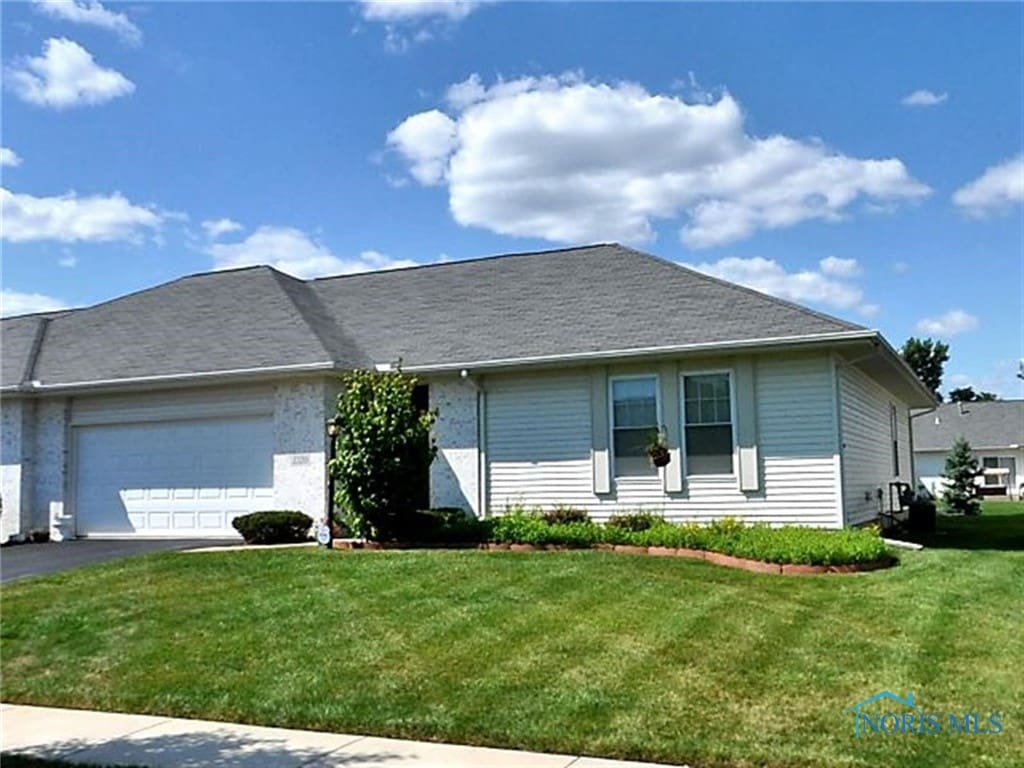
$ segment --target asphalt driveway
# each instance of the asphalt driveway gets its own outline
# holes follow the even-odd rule
[[[58,543],[23,544],[3,547],[0,551],[0,583],[6,583],[16,580],[75,568],[80,566],[153,552],[182,550],[198,547],[239,544],[240,540],[187,539],[169,540],[92,540],[81,539]]]

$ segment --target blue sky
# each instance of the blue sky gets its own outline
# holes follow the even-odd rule
[[[897,346],[910,334],[943,338],[952,345],[944,389],[967,383],[1008,396],[1024,396],[1015,372],[1024,352],[1024,81],[1022,4],[877,4],[415,3],[105,3],[71,0],[2,5],[3,286],[5,314],[91,304],[189,273],[266,262],[303,277],[614,239],[881,330]]]

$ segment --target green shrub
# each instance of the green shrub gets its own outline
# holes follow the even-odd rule
[[[436,453],[436,447],[429,434],[437,412],[421,412],[413,400],[413,393],[417,380],[398,371],[381,372],[358,370],[347,374],[342,378],[343,390],[336,401],[340,432],[337,437],[337,457],[328,463],[328,471],[336,478],[336,499],[344,511],[347,521],[363,535],[376,540],[395,540],[414,524],[411,520],[428,479],[429,467]]]
[[[313,520],[303,513],[295,511],[260,511],[236,517],[232,520],[232,525],[239,533],[247,544],[269,544],[303,542],[309,539]]]
[[[575,523],[586,523],[590,522],[590,518],[588,514],[585,510],[569,506],[559,505],[553,509],[542,513],[543,520],[551,525]]]
[[[549,523],[541,516],[520,513],[504,515],[493,520],[490,534],[493,541],[504,543],[517,543],[537,545],[561,545],[575,547],[587,547],[603,542],[604,528],[589,520],[583,522]]]
[[[489,539],[493,525],[492,521],[479,519],[460,508],[448,507],[417,511],[407,518],[405,527],[396,533],[398,538],[405,541],[438,544],[464,544],[485,542]]]
[[[610,517],[606,524],[609,528],[635,532],[644,531],[661,524],[665,523],[665,519],[656,513],[640,512],[625,514],[615,514]]]
[[[824,530],[799,526],[772,527],[765,524],[746,525],[732,517],[706,524],[689,523],[674,524],[659,518],[647,529],[633,530],[627,525],[600,525],[590,522],[548,524],[542,516],[520,512],[495,519],[490,534],[492,540],[505,543],[585,547],[603,544],[680,548],[710,551],[773,563],[834,565],[874,561],[884,556],[888,550],[878,531],[871,529]]]
[[[500,543],[534,543],[536,539],[544,536],[543,531],[550,526],[539,516],[519,511],[512,511],[494,519],[492,531],[493,540]]]

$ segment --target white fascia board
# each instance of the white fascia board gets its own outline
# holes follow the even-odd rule
[[[858,330],[833,333],[783,337],[773,337],[745,340],[701,343],[615,350],[609,350],[553,355],[468,361],[438,364],[403,366],[401,370],[411,373],[435,373],[479,370],[517,366],[573,363],[659,356],[720,352],[728,352],[758,348],[770,348],[774,350],[790,347],[801,347],[862,340],[873,341],[881,337],[876,330]],[[381,363],[377,366],[385,366],[389,364]]]
[[[97,390],[114,390],[150,386],[214,384],[224,382],[233,382],[241,380],[260,380],[284,375],[321,372],[326,373],[338,369],[333,361],[315,363],[225,370],[195,373],[171,374],[73,382],[63,382],[51,384],[35,381],[15,387],[3,388],[0,392],[24,395],[38,395]]]

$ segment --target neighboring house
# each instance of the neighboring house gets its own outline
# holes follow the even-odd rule
[[[5,536],[49,525],[54,536],[193,536],[233,534],[229,521],[237,514],[265,508],[297,508],[318,519],[325,513],[325,420],[331,416],[340,372],[358,367],[390,368],[398,363],[427,382],[429,403],[440,410],[430,492],[431,504],[464,507],[479,515],[499,514],[511,505],[575,505],[599,518],[643,508],[679,520],[710,520],[731,514],[752,521],[835,527],[871,520],[885,506],[889,482],[913,482],[908,410],[936,405],[931,395],[876,331],[872,331],[618,245],[599,245],[305,281],[261,267],[194,275],[97,305],[72,311],[11,318],[2,322],[2,523]],[[659,427],[666,433],[673,461],[663,470],[652,469],[644,454],[646,440]]]
[[[943,473],[946,458],[955,440],[960,437],[966,438],[984,473],[977,481],[984,494],[1005,495],[1018,498],[1024,497],[1024,400],[1007,400],[943,404],[935,411],[913,417],[914,451],[920,482],[934,494],[940,493],[944,485]]]

